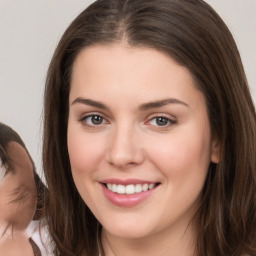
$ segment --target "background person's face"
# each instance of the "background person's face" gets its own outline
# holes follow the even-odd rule
[[[36,186],[34,180],[33,172],[33,168],[30,160],[24,148],[19,144],[15,142],[9,142],[6,152],[11,160],[13,166],[14,172],[8,172],[4,177],[3,173],[7,173],[3,166],[1,167],[0,192],[0,223],[10,223],[14,225],[14,228],[21,230],[26,228],[31,220],[34,214],[36,205]]]
[[[102,45],[87,48],[79,54],[74,64],[71,84],[70,99],[70,108],[68,124],[68,147],[73,177],[78,190],[85,202],[100,222],[107,233],[114,236],[130,238],[139,238],[163,232],[179,231],[182,236],[198,205],[210,162],[218,162],[218,149],[217,144],[212,138],[204,96],[196,87],[189,71],[164,54],[153,49],[125,47],[121,45]],[[152,184],[148,189],[147,185]],[[143,186],[144,191],[140,191]]]

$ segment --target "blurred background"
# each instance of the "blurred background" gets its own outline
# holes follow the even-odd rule
[[[0,0],[0,121],[9,125],[20,134],[27,146],[34,160],[40,175],[42,175],[41,159],[42,121],[42,109],[44,85],[47,69],[54,50],[62,34],[74,18],[94,0],[91,0],[7,0]],[[229,27],[238,45],[253,97],[255,103],[256,94],[256,0],[206,0],[219,14]]]

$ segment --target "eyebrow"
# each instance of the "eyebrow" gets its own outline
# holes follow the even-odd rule
[[[87,105],[99,108],[99,109],[108,110],[110,109],[104,104],[98,101],[96,101],[89,99],[81,98],[79,97],[77,98],[73,101],[71,105],[73,105],[79,103],[86,105]]]
[[[190,106],[186,103],[177,99],[173,98],[166,98],[168,99],[159,100],[146,103],[140,105],[138,109],[141,111],[144,111],[149,110],[155,108],[159,108],[165,106],[169,104],[179,104],[187,107]],[[72,105],[79,103],[95,107],[105,110],[109,110],[109,108],[104,104],[98,101],[83,98],[79,97],[75,99],[71,104]]]
[[[139,110],[144,111],[155,108],[159,108],[165,106],[169,104],[180,104],[187,107],[189,106],[188,104],[184,102],[174,98],[168,98],[166,99],[160,100],[147,103],[143,104],[139,106]]]

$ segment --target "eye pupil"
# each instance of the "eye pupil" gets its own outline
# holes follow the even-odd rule
[[[157,125],[162,126],[167,125],[168,121],[167,118],[161,117],[157,117],[156,121]]]
[[[100,116],[95,115],[93,116],[92,116],[91,120],[94,125],[97,125],[102,124],[103,120],[104,119]]]

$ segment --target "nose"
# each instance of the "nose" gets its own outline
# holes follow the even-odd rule
[[[144,160],[145,156],[144,157],[144,152],[141,145],[139,137],[135,130],[137,129],[130,128],[126,126],[123,126],[115,129],[112,134],[106,156],[108,163],[120,169],[124,169],[141,164]]]

